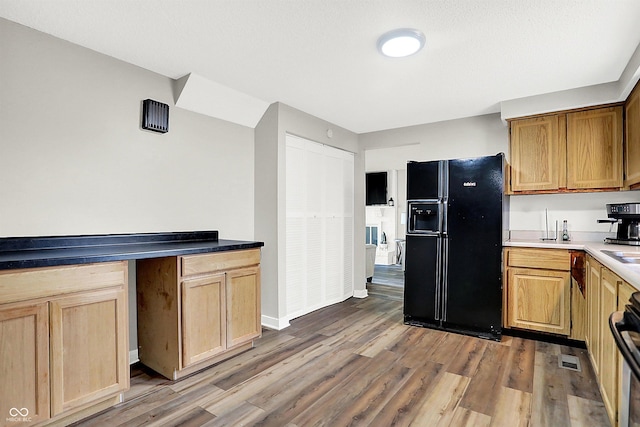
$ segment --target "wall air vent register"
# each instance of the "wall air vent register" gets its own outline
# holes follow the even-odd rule
[[[142,128],[148,130],[161,133],[167,133],[169,125],[169,106],[165,104],[149,99],[143,100]]]

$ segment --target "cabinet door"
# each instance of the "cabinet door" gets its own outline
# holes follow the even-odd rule
[[[513,268],[508,268],[509,325],[513,327],[565,335],[570,335],[570,272]]]
[[[628,304],[632,293],[636,292],[636,289],[624,281],[618,284],[618,296],[617,300],[618,302],[617,311],[625,311],[625,305]],[[622,372],[624,360],[621,353],[618,351],[617,358],[618,369],[617,374],[617,383],[618,409],[620,409],[622,397],[628,393],[628,389],[625,389],[623,385],[623,376]],[[620,413],[618,417],[622,417]]]
[[[551,115],[538,118],[515,120],[510,123],[510,149],[511,171],[511,191],[556,190],[560,187],[560,150],[559,115]]]
[[[618,297],[617,299],[618,303],[617,307],[617,311],[625,311],[625,305],[630,304],[630,299],[632,294],[637,291],[636,289],[626,282],[623,281],[618,284]]]
[[[53,300],[50,303],[51,388],[51,405],[52,415],[56,415],[66,410],[75,408],[98,399],[114,395],[127,389],[129,385],[127,305],[126,292],[121,288],[82,293]]]
[[[582,293],[576,280],[572,278],[571,283],[571,333],[569,338],[574,340],[585,341],[587,325],[587,318],[586,314],[587,310],[587,302],[586,295]]]
[[[183,368],[223,352],[226,348],[225,293],[225,274],[217,274],[195,279],[185,280],[182,283],[181,299],[182,325],[182,364]]]
[[[31,422],[35,423],[49,418],[49,344],[48,321],[48,306],[45,302],[37,304],[25,303],[0,306],[0,419],[28,417]],[[23,425],[23,422],[14,422],[9,424]]]
[[[243,343],[248,342],[261,335],[261,324],[260,271],[259,267],[253,267],[244,269],[231,271],[227,273],[227,294],[226,298],[227,306],[227,345],[230,347]]]
[[[601,265],[591,257],[587,257],[587,304],[588,308],[587,313],[588,317],[587,344],[592,363],[596,376],[599,376],[600,364],[600,328],[599,324],[600,302]]]
[[[634,186],[640,183],[640,85],[638,85],[627,100],[625,106],[625,186]]]
[[[605,268],[603,268],[601,279],[601,298],[599,322],[601,343],[601,355],[600,378],[601,385],[603,392],[603,400],[611,421],[615,420],[617,409],[618,364],[618,353],[617,348],[608,324],[610,314],[617,310],[617,292],[618,284],[623,282],[620,278]]]
[[[617,188],[622,187],[622,148],[623,134],[622,107],[612,107],[571,113],[567,114],[567,189],[576,189]]]

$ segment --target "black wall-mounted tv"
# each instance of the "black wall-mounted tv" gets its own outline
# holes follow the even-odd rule
[[[371,173],[366,173],[366,206],[377,205],[387,205],[387,172],[373,172]]]

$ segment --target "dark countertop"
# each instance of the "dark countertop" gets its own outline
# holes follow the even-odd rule
[[[197,232],[150,233],[107,235],[36,237],[20,237],[0,238],[0,270],[29,268],[114,261],[151,258],[258,248],[264,246],[264,242],[245,241],[218,239],[218,231],[195,231]]]

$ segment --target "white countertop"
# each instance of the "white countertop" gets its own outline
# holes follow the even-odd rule
[[[592,256],[601,263],[637,289],[640,290],[640,264],[629,264],[621,262],[602,252],[603,250],[627,252],[636,252],[640,255],[640,247],[636,246],[607,244],[602,242],[586,241],[571,241],[567,242],[559,241],[543,241],[539,239],[511,239],[504,242],[502,246],[509,247],[519,247],[542,248],[556,249],[579,250],[583,250]]]

